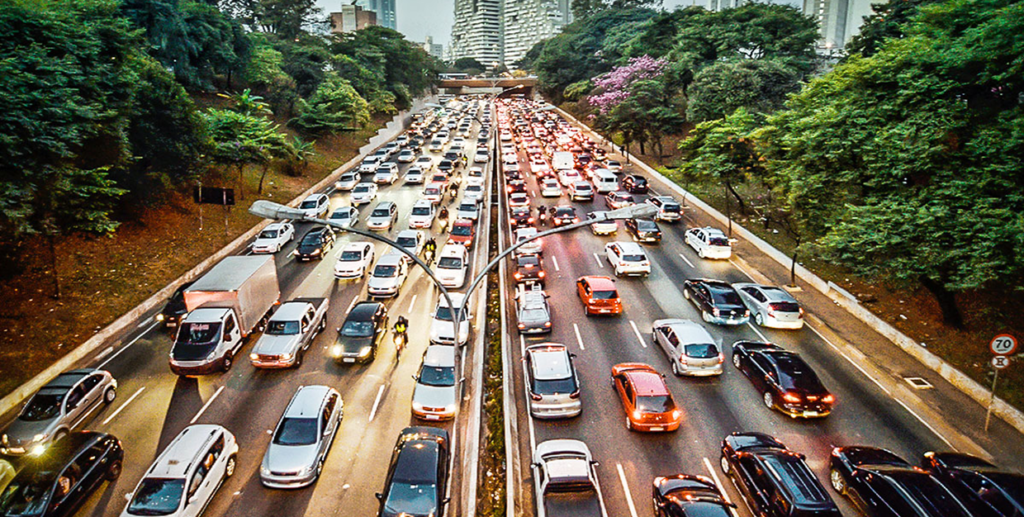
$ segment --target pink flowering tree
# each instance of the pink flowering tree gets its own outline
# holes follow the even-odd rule
[[[599,93],[588,98],[589,105],[596,107],[600,114],[604,115],[608,113],[615,107],[627,100],[630,96],[630,87],[637,81],[656,79],[662,75],[669,63],[666,59],[655,59],[647,55],[630,59],[627,65],[617,67],[606,73],[592,79],[593,84],[599,89]]]

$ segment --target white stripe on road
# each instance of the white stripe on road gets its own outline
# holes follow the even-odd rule
[[[593,254],[598,266],[602,268],[604,267],[602,262],[597,252],[593,252],[595,253]]]
[[[190,425],[195,423],[203,414],[208,408],[216,399],[221,393],[224,390],[225,386],[221,386],[213,395],[203,406],[190,422]]]
[[[579,346],[581,350],[585,350],[585,347],[582,340],[579,330],[578,326],[575,322],[573,325],[574,330]]]
[[[358,295],[354,296],[348,307],[345,312],[346,315],[350,312],[356,303],[358,299]]]
[[[106,425],[112,420],[127,406],[136,398],[147,388],[141,387],[126,401],[111,414],[107,418],[102,421],[102,425]]]
[[[894,398],[894,400],[907,410],[912,415],[920,421],[925,426],[929,429],[938,437],[946,443],[949,447],[955,451],[960,450],[955,446],[926,421],[909,407],[906,403],[898,399]]]
[[[732,504],[723,484],[722,483],[708,458],[704,456],[703,461],[705,466],[717,485],[724,500],[728,503]],[[735,506],[731,506],[731,511],[734,517],[738,516]]]
[[[150,326],[130,342],[108,358],[101,363],[95,368],[101,369],[111,361],[127,349],[136,343],[140,339],[151,331],[161,322],[155,320]]]
[[[415,293],[411,299],[409,306],[409,311],[412,312],[418,295],[416,294]]]
[[[616,465],[630,513],[632,517],[638,517],[631,493],[621,464],[617,463]]]
[[[735,261],[731,259],[728,261],[733,265],[752,281],[757,283],[757,280],[748,272]]]
[[[637,326],[633,320],[630,320],[629,322],[640,343],[644,347],[642,348],[647,348],[647,345]]]
[[[369,416],[369,422],[372,422],[377,412],[385,387],[386,386],[382,384],[379,389],[374,402],[371,412]]]
[[[684,254],[680,253],[679,252],[679,257],[683,259],[683,261],[687,263],[691,268],[695,268],[694,264],[689,261],[685,256]]]
[[[557,259],[555,256],[552,256],[552,261],[556,272],[560,270]]]
[[[748,320],[747,325],[765,342],[770,342],[770,340],[764,336],[765,335],[761,332],[760,332],[758,328]]]
[[[828,339],[820,332],[812,326],[805,322],[805,326],[810,329],[829,345],[863,374],[874,383],[888,395],[892,398],[892,392],[867,372],[864,368]]]

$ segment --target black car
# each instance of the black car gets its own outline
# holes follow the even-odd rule
[[[375,494],[381,503],[378,517],[420,516],[443,517],[450,498],[446,497],[449,457],[449,436],[446,430],[430,427],[407,427],[401,432],[393,452],[383,492]]]
[[[317,259],[322,260],[333,246],[335,242],[335,236],[334,232],[330,227],[324,226],[319,226],[311,229],[305,234],[294,252],[297,260],[302,261]]]
[[[160,313],[156,317],[157,320],[163,323],[165,327],[170,328],[176,327],[182,318],[187,312],[186,305],[184,299],[184,291],[188,289],[194,282],[186,282],[178,288],[170,298]]]
[[[545,276],[546,276],[540,256],[535,254],[524,254],[516,257],[514,261],[515,263],[515,270],[513,276],[517,283],[525,283],[536,282],[543,286],[545,283]]]
[[[505,176],[508,181],[517,181],[515,180],[522,181],[524,177],[520,171],[516,170],[505,169]]]
[[[520,180],[509,180],[506,184],[506,190],[508,194],[517,193],[526,193],[527,191],[526,185],[524,181]]]
[[[386,335],[388,323],[388,310],[383,303],[371,301],[364,301],[355,305],[348,314],[342,326],[338,331],[336,341],[331,350],[331,354],[338,363],[370,362],[374,359],[381,340]]]
[[[580,167],[584,167],[589,164],[593,161],[592,156],[588,153],[582,153],[576,156],[576,161]]]
[[[846,496],[865,513],[874,517],[966,517],[974,515],[952,492],[935,478],[923,470],[915,468],[890,451],[872,447],[850,446],[833,448],[830,458],[829,479],[832,486],[837,492]]]
[[[749,312],[739,295],[731,285],[723,281],[706,279],[685,279],[683,285],[683,296],[692,301],[697,308],[702,314],[704,321],[721,325],[741,325],[746,324],[749,318]]]
[[[732,359],[734,366],[746,376],[762,395],[765,406],[770,409],[777,409],[792,417],[824,417],[830,415],[836,399],[822,384],[813,369],[797,354],[770,343],[739,341],[732,345]]]
[[[510,210],[510,223],[513,230],[520,228],[533,226],[535,220],[529,207],[515,207]]]
[[[555,208],[555,212],[552,216],[552,224],[556,227],[567,225],[579,222],[579,219],[573,206],[560,206]]]
[[[454,151],[450,150],[445,152],[443,158],[452,162],[453,164],[460,163],[461,153]]]
[[[749,505],[753,514],[764,517],[842,517],[839,509],[806,463],[803,455],[790,450],[775,438],[761,433],[733,433],[722,441],[720,464],[722,470],[731,477]]]
[[[736,507],[725,499],[719,489],[711,480],[701,476],[681,474],[672,476],[659,476],[654,479],[652,495],[655,517],[732,517],[731,509]]]
[[[115,481],[121,475],[124,452],[118,439],[108,434],[89,432],[76,432],[68,435],[50,446],[44,455],[24,463],[24,467],[9,483],[0,497],[0,515],[7,516],[33,517],[70,516],[101,486],[104,480]]]
[[[1003,470],[986,461],[967,454],[947,452],[943,453],[929,452],[924,454],[922,461],[922,467],[927,470],[962,500],[971,502],[979,515],[989,515],[997,517],[1019,517],[1024,515],[1024,475]]]
[[[451,159],[442,159],[437,166],[437,170],[446,174],[450,174],[454,168],[454,165]]]
[[[621,188],[633,194],[646,194],[649,190],[649,186],[647,180],[641,176],[633,174],[631,174],[624,177],[621,182]]]
[[[650,219],[641,218],[639,219],[627,219],[625,222],[625,227],[634,240],[639,242],[654,243],[660,243],[662,236],[661,231],[656,222]]]

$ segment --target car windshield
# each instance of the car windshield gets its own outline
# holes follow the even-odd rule
[[[277,238],[278,234],[278,230],[265,230],[257,237],[260,239],[273,239]]]
[[[415,237],[399,237],[396,242],[399,246],[403,248],[415,248],[417,240]]]
[[[300,207],[302,209],[309,209],[316,208],[317,206],[317,202],[315,201],[303,201]]]
[[[356,186],[353,192],[356,193],[365,193],[369,192],[371,187],[367,186],[363,185],[365,186]]]
[[[436,508],[436,489],[434,483],[425,483],[415,484],[399,482],[394,482],[389,490],[387,499],[384,503],[385,510],[396,515],[433,515]]]
[[[361,251],[343,251],[340,256],[338,260],[345,261],[360,261],[363,255]]]
[[[299,334],[299,321],[270,321],[267,327],[266,334],[273,335],[294,335]]]
[[[32,397],[19,416],[19,419],[26,421],[41,421],[48,420],[55,417],[59,412],[63,400],[65,396],[65,392],[56,392],[56,390],[48,390],[48,392],[41,392]]]
[[[330,219],[335,220],[347,219],[351,218],[351,213],[347,210],[339,210],[331,213]]]
[[[179,508],[184,491],[185,480],[181,478],[168,479],[154,478],[145,478],[140,485],[126,511],[132,515],[151,516],[167,515],[176,512]]]
[[[712,288],[711,290],[713,301],[715,305],[734,305],[738,306],[743,304],[738,294],[733,289],[718,289]]]
[[[472,232],[472,227],[468,225],[455,225],[451,231],[451,235],[458,236],[471,236]]]
[[[462,269],[462,259],[457,257],[442,257],[439,261],[437,267],[445,269]]]
[[[657,225],[653,221],[645,220],[638,220],[636,225],[639,231],[657,231],[658,229]]]
[[[354,321],[350,320],[345,322],[342,328],[341,333],[342,336],[351,337],[369,337],[373,335],[374,325],[369,321]]]
[[[319,232],[314,232],[304,236],[300,244],[307,245],[316,245],[320,243],[321,236]]]
[[[455,386],[455,372],[453,367],[443,367],[422,365],[419,375],[419,383],[429,386],[446,387]]]
[[[719,353],[718,347],[714,344],[689,344],[684,347],[686,357],[699,358],[705,359],[708,358],[714,358],[718,357]]]
[[[220,323],[183,323],[178,334],[178,342],[185,344],[203,345],[211,343],[218,337],[220,330]]]
[[[617,290],[608,290],[606,291],[594,291],[591,297],[597,300],[610,300],[618,298]]]
[[[372,217],[388,217],[390,214],[388,209],[384,208],[380,209],[375,209],[372,214]]]
[[[284,418],[278,428],[273,439],[273,443],[278,445],[293,446],[311,445],[316,443],[318,433],[317,430],[317,418]]]
[[[639,396],[636,400],[636,406],[638,410],[644,413],[663,413],[673,410],[675,406],[670,396]]]
[[[411,215],[418,216],[428,216],[432,213],[430,207],[424,206],[417,206],[412,209]]]
[[[439,306],[436,311],[435,318],[442,321],[452,321],[452,312],[449,307]],[[466,321],[465,314],[464,312],[460,312],[460,322],[465,323]]]
[[[639,254],[628,254],[623,256],[623,261],[630,262],[642,262],[646,260],[646,256]]]
[[[391,277],[396,276],[398,268],[397,266],[389,265],[379,265],[374,269],[373,276],[378,277]]]
[[[467,212],[475,212],[476,210],[476,205],[472,203],[464,203],[459,206],[458,211]]]
[[[0,505],[4,510],[4,515],[42,515],[46,507],[48,493],[53,486],[56,475],[53,471],[37,472],[31,479],[17,479],[7,486],[0,500]]]

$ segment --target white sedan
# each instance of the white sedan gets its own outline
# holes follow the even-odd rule
[[[685,232],[685,242],[693,248],[701,258],[710,259],[729,259],[731,255],[731,246],[727,237],[722,231],[711,227],[706,227],[702,228],[693,228]]]
[[[252,245],[252,253],[275,253],[279,251],[289,242],[294,238],[295,234],[294,226],[290,223],[286,222],[279,222],[268,225],[259,235]]]
[[[399,170],[397,164],[388,161],[377,168],[372,181],[376,184],[394,184],[398,177]]]
[[[370,203],[376,199],[378,188],[376,184],[372,183],[364,183],[357,184],[353,190],[351,196],[351,200],[354,205]]]
[[[562,194],[562,190],[558,180],[551,178],[546,178],[541,182],[540,191],[542,197],[560,197]]]
[[[408,222],[410,228],[430,228],[433,224],[436,217],[436,211],[434,203],[425,199],[421,199],[414,204],[411,210]]]
[[[409,163],[414,161],[416,157],[415,152],[410,149],[405,149],[400,151],[397,157],[397,161],[404,163]]]
[[[444,296],[440,295],[433,314],[429,334],[430,343],[455,344],[453,318],[453,313]],[[469,335],[470,323],[472,316],[468,309],[462,308],[465,300],[465,295],[460,293],[449,293],[452,303],[459,308],[460,316],[458,335],[458,341],[460,345],[466,343]]]
[[[429,156],[421,156],[416,159],[413,165],[420,168],[424,170],[429,170],[433,165],[433,159]]]
[[[349,191],[353,189],[359,181],[359,175],[354,172],[348,172],[343,174],[335,183],[335,189],[339,191]]]
[[[579,173],[575,170],[568,170],[560,171],[558,175],[560,183],[564,186],[567,187],[578,181],[582,179]]]
[[[338,278],[359,278],[365,275],[373,261],[375,252],[373,243],[363,241],[350,243],[343,248],[339,256],[335,265],[335,276]]]
[[[418,167],[414,166],[409,168],[404,177],[405,183],[410,184],[419,184],[423,183],[424,179],[424,174],[422,169]]]
[[[520,207],[530,207],[530,201],[529,197],[526,193],[518,192],[509,195],[508,204],[509,208]]]
[[[456,213],[456,219],[467,219],[475,221],[478,219],[479,213],[479,209],[477,203],[474,201],[464,201],[459,204]]]
[[[637,243],[631,242],[612,242],[605,245],[606,258],[612,267],[615,276],[631,275],[642,276],[648,276],[651,272],[651,266],[649,258],[641,247]]]
[[[486,149],[480,149],[475,153],[474,162],[477,163],[486,163],[488,160],[489,154]]]
[[[341,207],[332,212],[329,218],[329,221],[335,222],[344,227],[352,227],[358,219],[359,211],[353,207]]]
[[[485,195],[484,189],[482,185],[468,184],[464,191],[464,195],[463,199],[468,201],[472,201],[476,203],[480,203]]]

